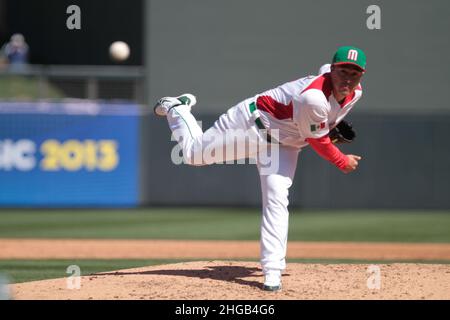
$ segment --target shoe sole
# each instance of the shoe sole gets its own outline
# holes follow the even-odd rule
[[[166,116],[167,114],[166,110],[163,108],[161,106],[158,102],[154,107],[154,109],[153,110],[155,115],[162,117]]]
[[[272,292],[281,291],[282,287],[281,285],[272,286],[264,285],[263,288],[264,291],[268,291]]]
[[[188,104],[184,103],[186,99],[182,99],[184,100],[182,104],[179,104],[172,107],[166,112],[165,108],[162,108],[160,103],[158,103],[155,105],[153,110],[155,115],[162,117],[167,116],[168,111],[174,107],[182,105],[187,105],[191,107],[195,105],[196,103],[196,98],[194,95],[187,93],[186,93],[174,98],[178,99],[182,97],[186,97],[188,100]]]

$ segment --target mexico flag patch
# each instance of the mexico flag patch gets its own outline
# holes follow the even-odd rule
[[[310,127],[310,131],[313,132],[318,131],[316,130],[324,129],[326,125],[326,124],[327,123],[323,122],[319,124],[312,124]]]

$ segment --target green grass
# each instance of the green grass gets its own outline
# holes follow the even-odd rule
[[[260,232],[260,211],[255,209],[192,208],[186,209],[153,209],[123,210],[0,210],[0,238],[73,238],[162,239],[235,240],[258,240]],[[318,211],[292,210],[290,216],[289,241],[352,241],[385,242],[419,242],[446,243],[450,242],[450,211],[372,211],[368,210],[350,211]]]
[[[10,283],[18,283],[48,279],[69,277],[73,273],[66,273],[68,267],[72,265],[77,265],[80,269],[82,275],[87,275],[99,272],[103,272],[124,269],[163,264],[180,262],[177,260],[164,260],[160,259],[156,260],[75,260],[0,260],[0,273],[8,276]]]
[[[441,242],[446,243],[450,242],[450,211],[375,211],[350,211],[326,212],[322,211],[314,213],[310,212],[305,214],[300,213],[292,221],[294,222],[290,224],[290,240],[319,241],[356,241],[360,242],[364,241],[373,242]]]

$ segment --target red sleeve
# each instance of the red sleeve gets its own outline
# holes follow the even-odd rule
[[[315,151],[317,153],[322,157],[335,165],[340,169],[344,169],[348,163],[348,159],[331,141],[328,135],[317,139],[311,138],[307,138],[306,140]]]

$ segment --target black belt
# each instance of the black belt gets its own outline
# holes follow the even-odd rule
[[[266,138],[268,143],[279,143],[276,139],[271,137],[271,136],[265,127],[260,118],[261,117],[259,117],[254,120],[258,128],[266,131]],[[255,102],[251,102],[249,105],[250,114],[256,111],[257,109],[256,103]]]

